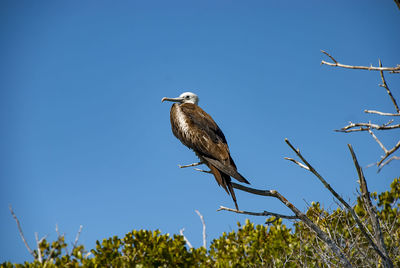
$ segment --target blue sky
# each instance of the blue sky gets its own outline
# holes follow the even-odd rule
[[[233,207],[233,202],[208,174],[178,168],[178,164],[188,164],[197,160],[194,154],[175,139],[170,129],[169,116],[170,103],[161,103],[162,96],[175,97],[185,91],[196,92],[200,98],[200,106],[212,116],[224,132],[239,170],[256,188],[278,190],[303,211],[309,202],[320,201],[328,208],[335,208],[332,197],[313,176],[282,158],[295,156],[283,140],[287,137],[344,198],[354,203],[357,184],[356,175],[346,143],[352,144],[363,167],[376,161],[383,152],[367,133],[344,134],[333,132],[350,121],[357,122],[372,120],[382,124],[387,118],[363,114],[364,109],[395,111],[380,82],[379,73],[374,72],[340,69],[319,65],[323,58],[320,49],[328,51],[340,62],[357,65],[377,64],[379,57],[387,67],[400,64],[399,43],[400,12],[393,1],[283,1],[171,1],[0,1],[0,56],[1,144],[0,195],[0,261],[22,262],[31,259],[21,240],[15,223],[8,209],[10,203],[19,218],[29,244],[34,247],[34,232],[51,240],[56,239],[55,224],[65,234],[67,242],[73,242],[79,226],[84,225],[80,240],[89,250],[94,247],[95,241],[115,235],[122,236],[133,229],[159,229],[164,233],[175,234],[183,227],[188,240],[196,247],[201,246],[201,222],[194,209],[203,213],[207,226],[208,243],[225,232],[237,229],[236,224],[248,218],[257,223],[263,223],[265,219],[216,211],[220,205]],[[291,213],[276,200],[249,195],[236,190],[239,207],[245,210]],[[394,177],[399,176],[399,162],[393,162],[377,174],[375,167],[364,170],[371,191],[385,191]],[[400,102],[400,81],[398,75],[386,74],[387,81],[395,96]],[[399,137],[399,131],[376,133],[388,147],[393,146]]]

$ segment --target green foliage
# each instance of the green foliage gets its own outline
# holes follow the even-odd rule
[[[208,251],[204,247],[187,249],[183,236],[163,234],[158,230],[154,231],[144,230],[134,230],[121,238],[115,236],[96,243],[96,248],[87,252],[82,245],[76,246],[71,252],[67,252],[67,246],[62,235],[53,243],[43,240],[39,246],[42,260],[40,264],[38,251],[33,252],[36,260],[22,264],[3,263],[0,267],[155,267],[319,267],[340,266],[336,257],[324,243],[316,237],[315,233],[300,221],[295,223],[293,230],[288,228],[283,224],[281,219],[269,219],[274,221],[269,225],[256,225],[247,220],[243,226],[238,223],[238,229],[213,240]],[[370,247],[351,216],[349,212],[339,207],[332,211],[327,211],[317,202],[313,202],[305,214],[324,231],[341,249],[355,267],[382,267],[381,260],[374,250]],[[376,203],[377,211],[388,252],[396,267],[400,267],[400,179],[394,179],[389,190],[379,194],[371,193],[372,200]],[[371,234],[373,230],[362,200],[358,199],[354,209]]]

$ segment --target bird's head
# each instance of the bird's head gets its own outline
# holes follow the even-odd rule
[[[183,92],[179,97],[175,98],[170,98],[166,97],[162,98],[162,102],[167,101],[183,103],[190,103],[198,105],[199,97],[195,94],[191,92]]]

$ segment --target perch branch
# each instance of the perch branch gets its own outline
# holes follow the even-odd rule
[[[11,205],[9,205],[9,209],[12,215],[16,222],[18,230],[22,240],[26,247],[29,253],[34,257],[35,257],[35,255],[33,251],[29,246],[25,238],[19,221],[16,215],[13,210]]]
[[[393,267],[393,264],[388,255],[384,241],[378,217],[370,198],[370,194],[368,190],[367,183],[364,176],[362,169],[359,164],[351,144],[348,144],[348,147],[352,156],[353,161],[357,171],[359,179],[361,193],[361,197],[364,203],[370,219],[375,235],[375,241],[378,245],[379,249],[384,255],[383,261],[384,261],[387,267]]]
[[[386,159],[398,149],[400,148],[400,139],[397,144],[391,149],[386,152],[385,157],[384,155],[381,159],[377,164],[379,166],[381,166],[382,162]]]
[[[206,248],[206,226],[203,215],[197,210],[194,211],[199,215],[197,216],[199,216],[202,223],[203,229],[202,236],[203,234],[203,247]]]
[[[400,70],[400,65],[398,65],[395,67],[385,67],[379,66],[381,67],[367,66],[355,66],[342,64],[340,63],[331,56],[330,54],[323,50],[321,50],[321,52],[328,56],[333,62],[334,63],[327,62],[323,60],[321,62],[322,66],[324,64],[329,66],[345,68],[350,69],[357,69],[375,71],[388,71],[395,72]]]
[[[285,141],[289,146],[297,155],[309,169],[323,184],[333,195],[334,197],[342,203],[351,214],[354,219],[359,227],[361,232],[366,238],[369,243],[380,256],[381,256],[384,260],[385,256],[372,239],[372,238],[368,233],[366,228],[363,224],[354,210],[325,180],[308,162],[302,155],[298,149],[295,149],[288,139],[285,139]]]
[[[178,164],[179,168],[184,168],[196,166],[203,164],[205,163],[201,162],[196,162],[198,163],[194,163],[186,165],[179,165]]]

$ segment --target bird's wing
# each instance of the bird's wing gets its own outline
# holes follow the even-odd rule
[[[187,117],[190,122],[188,122],[192,129],[193,129],[192,134],[181,138],[185,139],[184,143],[199,154],[206,160],[218,169],[241,182],[249,183],[242,175],[237,172],[235,163],[231,158],[226,139],[222,131],[211,117],[206,112],[196,105],[187,103],[180,105],[180,107]]]

